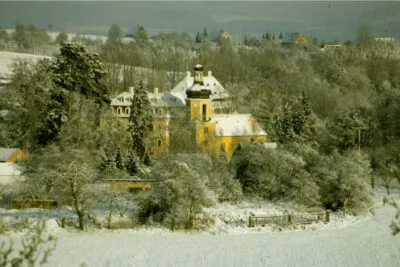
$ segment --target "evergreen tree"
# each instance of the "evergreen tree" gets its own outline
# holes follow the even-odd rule
[[[64,43],[68,42],[68,35],[67,33],[63,31],[64,32],[60,32],[56,38],[56,43],[60,44],[60,45]]]
[[[124,168],[123,158],[119,147],[117,147],[117,150],[116,150],[114,158],[115,158],[115,164],[117,169],[123,170]]]
[[[131,107],[131,111],[129,121],[129,126],[128,130],[132,138],[132,152],[136,153],[139,158],[142,163],[146,152],[145,141],[151,128],[152,122],[152,111],[150,106],[150,102],[148,97],[147,92],[142,82],[140,82],[135,89]]]
[[[207,28],[204,28],[203,33],[203,37],[202,35],[203,39],[202,41],[205,42],[208,40],[208,35]]]
[[[114,24],[110,27],[110,28],[108,32],[107,42],[105,42],[109,45],[114,46],[112,45],[117,45],[121,43],[122,31],[120,27],[118,25]]]
[[[138,157],[137,158],[136,152],[131,149],[130,148],[129,152],[125,165],[126,171],[131,175],[136,175],[141,173],[141,164]]]
[[[196,37],[196,43],[201,43],[202,42],[202,38],[200,32],[197,32]]]
[[[62,43],[60,49],[61,53],[57,58],[55,62],[50,69],[55,87],[50,90],[50,102],[46,105],[44,113],[46,117],[45,124],[38,134],[38,140],[40,144],[45,145],[56,139],[63,123],[71,119],[77,112],[81,117],[84,107],[84,97],[93,101],[98,105],[98,111],[91,114],[96,126],[100,124],[100,106],[106,99],[107,90],[104,85],[102,80],[105,74],[103,70],[102,65],[97,54],[88,53],[84,47],[80,45],[71,43]]]

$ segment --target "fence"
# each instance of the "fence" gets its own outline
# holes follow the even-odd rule
[[[56,208],[57,206],[57,201],[53,200],[34,200],[20,199],[18,200],[13,200],[11,203],[11,208],[14,209],[34,208],[38,208],[47,209]]]
[[[299,214],[289,214],[273,216],[249,216],[249,222],[248,226],[253,227],[258,225],[265,226],[263,225],[274,224],[284,226],[284,225],[297,224],[308,224],[321,221],[327,223],[330,219],[330,211],[328,210],[324,212],[311,213]]]

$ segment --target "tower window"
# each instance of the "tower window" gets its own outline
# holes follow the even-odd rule
[[[203,120],[204,121],[208,120],[207,119],[207,108],[206,104],[203,104],[202,110]]]
[[[161,143],[162,144],[160,139],[159,141],[158,139],[158,147],[161,147]]]
[[[208,134],[208,127],[204,127],[204,134]]]

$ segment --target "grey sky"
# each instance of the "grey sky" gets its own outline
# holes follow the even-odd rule
[[[137,24],[141,24],[152,33],[160,31],[170,31],[187,32],[193,35],[205,27],[210,31],[227,30],[240,38],[244,32],[258,37],[264,32],[304,32],[307,36],[327,40],[338,40],[353,39],[358,25],[365,23],[370,25],[373,34],[377,36],[390,36],[399,37],[400,28],[400,2],[384,1],[347,1],[343,2],[335,1],[260,1],[256,2],[248,1],[149,1],[143,2],[139,1],[65,2],[61,1],[41,2],[0,2],[0,27],[7,28],[13,28],[16,21],[25,24],[32,24],[38,27],[46,28],[48,24],[52,24],[55,30],[62,30],[87,33],[105,34],[113,22],[117,24],[125,31],[135,28]]]

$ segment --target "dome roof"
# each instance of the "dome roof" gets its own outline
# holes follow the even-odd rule
[[[203,71],[204,69],[204,67],[200,64],[196,64],[194,67],[194,71]]]

